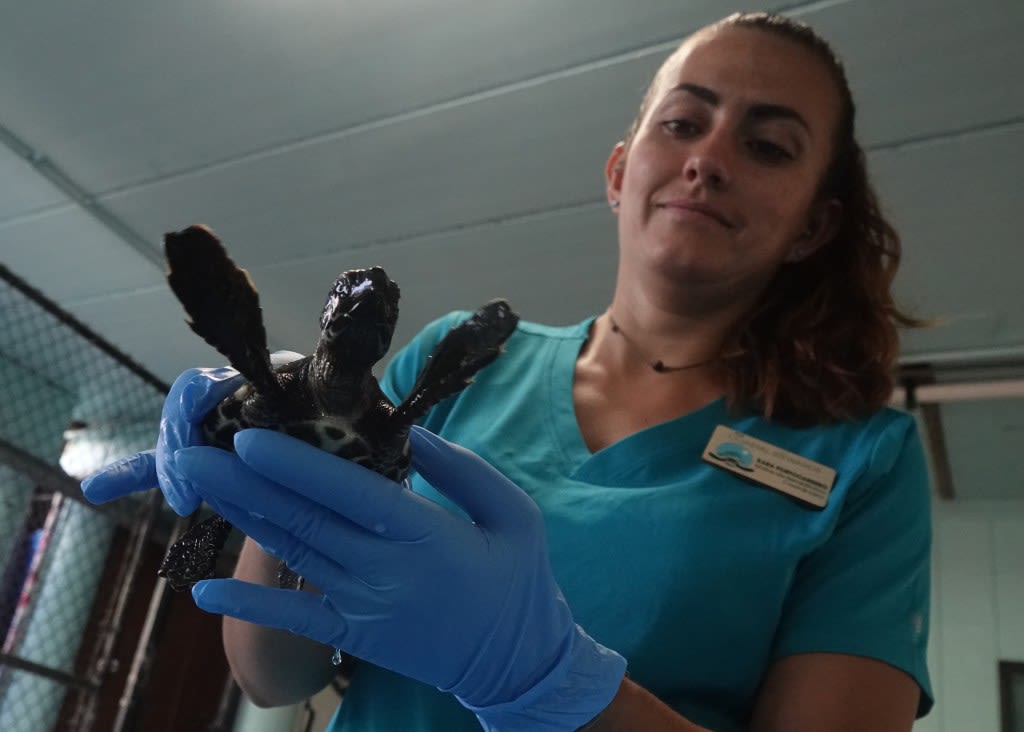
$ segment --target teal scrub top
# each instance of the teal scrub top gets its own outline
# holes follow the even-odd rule
[[[422,422],[425,427],[480,454],[531,495],[544,513],[552,568],[577,621],[593,638],[627,658],[630,677],[695,723],[719,732],[744,730],[764,672],[775,659],[802,652],[834,652],[876,658],[910,673],[921,688],[920,716],[933,705],[925,658],[929,620],[930,496],[923,450],[911,416],[885,409],[868,418],[811,428],[789,428],[753,415],[732,414],[721,399],[682,417],[646,429],[592,454],[586,446],[575,419],[572,390],[575,363],[593,319],[566,328],[521,323],[501,354],[466,390],[435,408]],[[362,662],[329,729],[338,732],[457,732],[481,729],[474,716],[445,693]],[[827,505],[819,510],[702,460],[703,451],[717,425],[724,425],[837,471]],[[381,385],[396,403],[409,391],[432,346],[466,313],[454,313],[431,324],[391,361]],[[457,510],[414,473],[413,489]]]

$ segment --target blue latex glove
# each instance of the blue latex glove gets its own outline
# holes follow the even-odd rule
[[[115,462],[81,482],[84,496],[92,503],[102,503],[158,486],[163,493],[166,501],[177,514],[184,516],[191,514],[198,508],[201,499],[192,487],[174,468],[171,457],[175,451],[183,447],[203,445],[200,425],[207,413],[218,403],[243,385],[245,381],[233,368],[198,368],[186,370],[174,381],[163,405],[156,450],[144,451]],[[280,351],[270,355],[274,365],[282,365],[302,357],[298,352]]]
[[[290,630],[454,694],[490,730],[575,730],[595,717],[614,697],[625,671],[624,658],[598,644],[576,625],[550,570],[540,509],[525,493],[476,455],[417,427],[410,433],[414,465],[421,475],[468,513],[472,522],[369,470],[284,435],[263,430],[246,430],[235,436],[236,454],[204,447],[183,449],[174,456],[175,465],[215,510],[319,588],[322,596],[249,584],[236,580],[207,580],[192,589],[196,603],[204,609],[264,625]]]
[[[232,368],[214,369],[191,369],[184,372],[175,380],[163,405],[156,449],[139,453],[113,463],[82,482],[82,490],[87,499],[94,503],[102,503],[159,485],[167,502],[176,513],[183,517],[198,509],[201,499],[192,487],[178,474],[169,457],[179,448],[204,444],[199,426],[206,414],[220,401],[244,384],[244,379]]]

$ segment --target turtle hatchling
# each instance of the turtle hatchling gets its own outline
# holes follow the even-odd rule
[[[374,470],[399,483],[405,479],[410,465],[408,434],[411,425],[437,403],[467,387],[475,373],[497,358],[519,318],[501,299],[487,303],[443,338],[431,353],[410,394],[396,407],[382,391],[371,370],[389,349],[398,313],[399,288],[380,267],[342,271],[331,289],[320,318],[320,336],[312,355],[280,367],[272,367],[257,293],[246,272],[236,266],[217,237],[207,227],[198,225],[165,235],[164,242],[169,268],[168,283],[189,316],[189,326],[228,360],[248,382],[216,406],[203,421],[202,430],[207,444],[231,450],[235,432],[249,427],[272,428]],[[177,590],[213,576],[216,560],[232,528],[226,520],[216,515],[194,526],[170,547],[159,572]],[[302,579],[282,564],[278,576],[281,587],[298,588]]]

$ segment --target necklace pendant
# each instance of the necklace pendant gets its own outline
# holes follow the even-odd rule
[[[662,360],[647,361],[647,357],[624,331],[617,324],[609,310],[607,313],[610,326],[612,332],[622,337],[627,344],[641,357],[645,360],[652,370],[659,374],[680,372],[700,367],[718,360],[717,357],[694,363],[676,366],[666,366]]]

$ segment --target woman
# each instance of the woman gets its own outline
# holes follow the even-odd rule
[[[854,108],[843,72],[827,46],[804,26],[776,16],[747,14],[730,17],[689,37],[660,69],[625,140],[614,147],[606,167],[607,199],[618,220],[620,255],[615,292],[606,313],[565,329],[522,323],[499,358],[466,391],[435,409],[412,435],[416,494],[287,437],[257,430],[239,433],[236,455],[195,445],[193,424],[238,382],[220,372],[186,372],[171,390],[158,457],[139,456],[91,481],[86,494],[98,501],[151,485],[156,473],[171,505],[185,514],[204,498],[262,545],[247,541],[234,579],[199,583],[193,592],[199,606],[225,615],[224,644],[239,684],[260,704],[284,704],[312,694],[331,679],[331,645],[362,658],[332,730],[607,730],[906,731],[932,705],[925,661],[929,582],[929,496],[922,453],[911,418],[885,409],[897,350],[896,325],[913,323],[893,306],[889,291],[899,254],[899,240],[879,213],[853,133]],[[406,392],[430,348],[461,315],[434,322],[392,361],[383,385],[393,399]],[[320,588],[306,594],[273,590],[274,554]]]

